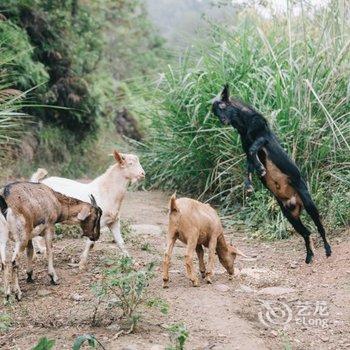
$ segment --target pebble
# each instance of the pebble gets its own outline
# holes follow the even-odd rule
[[[224,284],[217,284],[216,286],[215,284],[215,289],[221,292],[226,292],[230,290],[230,287]]]
[[[51,294],[52,294],[52,292],[46,289],[39,289],[37,293],[38,296],[43,297],[47,296]]]
[[[298,267],[298,263],[294,261],[294,262],[291,263],[290,266],[291,269],[296,269]]]
[[[80,301],[84,300],[84,297],[81,295],[77,293],[74,293],[70,295],[70,298],[75,301]]]
[[[239,289],[235,290],[240,292],[251,293],[255,291],[255,290],[249,286],[245,285],[241,285]]]
[[[284,294],[292,293],[296,291],[295,289],[283,287],[266,287],[268,288],[264,288],[258,291],[258,294],[265,294],[272,295],[276,296]]]
[[[117,331],[121,330],[120,329],[120,325],[116,323],[114,323],[106,327],[108,330]]]

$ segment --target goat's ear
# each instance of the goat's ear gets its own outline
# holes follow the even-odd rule
[[[115,159],[117,162],[118,163],[122,165],[123,163],[124,165],[124,160],[122,156],[118,151],[114,150],[113,154]]]
[[[78,214],[77,219],[80,221],[84,221],[90,214],[90,209],[87,205],[85,206],[84,206]]]
[[[229,85],[227,84],[225,84],[223,89],[221,93],[221,100],[224,102],[229,102]]]

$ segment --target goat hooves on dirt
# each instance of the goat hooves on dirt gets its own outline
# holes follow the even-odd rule
[[[306,264],[310,264],[311,263],[313,259],[313,255],[307,255],[305,261]]]
[[[28,283],[34,283],[33,276],[33,272],[27,272],[27,276],[26,281]]]
[[[52,276],[54,275],[49,275],[50,277],[50,281],[51,285],[59,285],[57,278],[58,277]]]

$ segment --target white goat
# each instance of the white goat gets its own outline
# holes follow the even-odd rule
[[[57,177],[50,177],[43,180],[47,173],[45,169],[39,169],[31,178],[31,182],[41,182],[58,192],[88,202],[90,193],[94,196],[98,205],[102,209],[101,228],[107,227],[112,231],[115,241],[124,254],[129,255],[125,247],[120,228],[120,208],[130,182],[134,183],[144,178],[145,174],[137,156],[132,154],[121,154],[114,150],[114,156],[116,163],[108,168],[107,171],[88,184],[81,183],[73,180]],[[79,264],[80,269],[85,269],[89,251],[94,246],[94,241],[88,240]]]

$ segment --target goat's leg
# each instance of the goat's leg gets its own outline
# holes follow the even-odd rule
[[[52,245],[53,235],[53,227],[46,228],[45,235],[46,249],[47,253],[48,265],[48,273],[50,277],[51,281],[51,284],[56,285],[58,284],[58,278],[55,270],[53,264],[53,249]]]
[[[206,274],[206,279],[207,283],[212,283],[212,278],[214,274],[215,260],[215,254],[217,242],[217,238],[216,237],[212,237],[210,240],[209,245],[209,253],[208,266],[208,270]]]
[[[79,263],[79,269],[81,270],[85,270],[86,268],[88,256],[90,251],[93,247],[95,242],[89,239],[87,239],[84,251],[83,252],[81,255]]]
[[[266,138],[262,137],[258,137],[260,138],[256,139],[249,149],[249,155],[254,165],[254,167],[260,177],[261,177],[265,176],[266,172],[265,168],[261,162],[258,157],[258,153],[261,148],[267,143]]]
[[[300,219],[301,218],[296,218],[292,216],[291,212],[286,208],[284,206],[282,202],[278,200],[277,200],[284,215],[291,224],[296,231],[304,238],[307,255],[306,256],[305,262],[308,264],[312,262],[312,259],[314,255],[311,245],[310,236],[310,232],[303,224]]]
[[[248,194],[252,193],[254,189],[253,190],[252,181],[252,174],[254,170],[254,164],[251,159],[250,156],[247,156],[247,176],[244,182],[245,189]]]
[[[35,254],[41,254],[45,256],[46,256],[46,246],[44,238],[40,236],[38,236],[33,238],[33,245]]]
[[[16,299],[19,301],[22,297],[22,293],[19,284],[19,273],[18,256],[21,249],[21,242],[16,240],[14,250],[11,261],[12,275],[12,279],[13,287]]]
[[[199,267],[202,278],[205,278],[206,276],[206,269],[204,259],[204,251],[202,245],[197,245],[196,248],[196,252],[198,257],[199,263]]]
[[[186,272],[188,277],[191,281],[194,287],[200,286],[199,285],[199,281],[196,273],[195,272],[193,265],[193,257],[197,244],[196,245],[197,242],[193,240],[188,240],[187,243],[185,258],[185,264]]]
[[[7,301],[8,300],[9,300],[11,292],[10,280],[11,266],[7,263],[6,258],[7,239],[1,239],[0,242],[0,253],[3,275],[4,293]]]
[[[27,256],[27,268],[26,272],[27,276],[27,280],[26,278],[27,283],[33,283],[33,261],[34,249],[32,240],[29,240],[28,243],[26,250]]]
[[[169,276],[169,269],[171,257],[174,245],[176,240],[175,236],[168,236],[166,251],[165,250],[163,261],[163,288],[168,288]]]
[[[125,245],[121,232],[120,223],[120,219],[118,216],[116,220],[110,227],[110,228],[113,234],[115,241],[117,245],[123,253],[124,255],[129,256],[130,256],[125,246]]]
[[[299,194],[301,199],[302,199],[303,204],[306,211],[310,216],[314,222],[323,241],[324,246],[326,254],[327,257],[331,256],[332,250],[331,252],[331,247],[328,241],[327,240],[325,230],[322,224],[318,210],[312,199],[305,183],[303,181],[298,185],[300,186],[295,186],[295,187]]]

